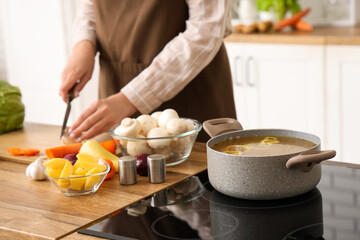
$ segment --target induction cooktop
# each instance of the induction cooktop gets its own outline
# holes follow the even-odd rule
[[[169,239],[215,239],[274,240],[284,239],[289,240],[318,240],[322,239],[331,240],[360,240],[360,169],[355,169],[330,165],[322,165],[322,179],[317,187],[306,193],[299,196],[280,200],[254,201],[229,197],[215,190],[208,181],[207,170],[184,181],[171,188],[159,192],[148,198],[136,203],[114,215],[85,229],[78,230],[79,233],[109,239],[144,239],[148,240]]]

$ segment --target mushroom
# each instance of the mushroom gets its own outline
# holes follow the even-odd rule
[[[140,133],[141,127],[140,123],[135,119],[128,118],[124,118],[119,126],[115,128],[114,133],[120,136],[129,137],[135,137]],[[127,146],[127,141],[129,140],[121,139],[120,138],[120,143],[125,149]]]
[[[166,147],[170,145],[170,139],[155,139],[151,140],[148,140],[148,145],[152,148],[156,149],[158,148],[162,148]],[[168,137],[169,135],[167,131],[163,128],[152,128],[148,133],[147,138],[153,138],[164,137]]]
[[[168,147],[160,148],[153,149],[153,153],[156,154],[161,154],[165,156],[165,159],[168,159],[170,156],[171,150],[170,146],[166,146]]]
[[[140,133],[141,127],[140,122],[139,124],[138,120],[130,118],[124,118],[121,122],[121,123],[114,131],[114,133],[120,136],[130,137],[134,137],[138,135]]]
[[[150,148],[145,140],[129,140],[127,144],[127,148],[126,149],[128,154],[132,155],[133,156],[144,154],[151,154],[152,152],[151,148]],[[135,137],[140,138],[146,138],[142,135],[138,135]]]
[[[187,131],[191,131],[195,129],[195,127],[193,121],[192,121],[188,119],[186,119],[187,127]]]
[[[158,126],[162,128],[166,129],[167,124],[170,120],[175,118],[179,118],[179,116],[177,112],[175,110],[171,109],[166,109],[159,115],[158,122]]]
[[[146,114],[142,115],[140,115],[136,120],[140,123],[141,127],[140,135],[141,134],[145,136],[146,136],[149,131],[153,128],[157,127],[157,120],[151,116]]]
[[[189,136],[185,136],[187,137],[184,137],[172,139],[170,146],[171,147],[171,151],[176,154],[184,154],[188,151],[190,150],[191,144],[191,140]]]
[[[169,120],[166,126],[166,129],[170,135],[177,135],[182,133],[187,132],[188,126],[187,121],[184,119],[176,118],[172,118],[174,119]]]
[[[155,111],[157,112],[153,112],[151,115],[151,117],[155,118],[157,121],[159,117],[162,112],[160,111]]]

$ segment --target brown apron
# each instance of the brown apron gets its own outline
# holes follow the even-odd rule
[[[100,54],[100,65],[99,98],[105,98],[116,93],[143,70],[149,66],[154,57],[160,53],[165,45],[180,33],[185,31],[185,22],[188,18],[188,8],[185,0],[95,0],[94,4],[96,20],[96,31],[97,43]],[[211,63],[207,66],[174,98],[164,103],[154,111],[172,108],[178,112],[179,116],[195,119],[201,122],[212,118],[227,117],[236,118],[230,69],[226,50],[223,44]],[[197,140],[205,142],[209,139],[205,132],[201,131]]]

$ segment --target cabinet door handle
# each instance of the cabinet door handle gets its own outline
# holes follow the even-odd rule
[[[241,69],[242,65],[242,60],[241,56],[236,56],[234,62],[234,77],[235,85],[240,87],[241,86],[242,86],[241,80],[240,76],[242,75],[241,70],[239,75],[239,71],[239,66],[238,68],[239,64]]]
[[[250,57],[247,58],[246,63],[246,84],[250,87],[255,87],[255,81],[252,81],[253,72],[251,71],[250,66],[251,65],[253,64],[254,60],[254,58],[250,56]]]

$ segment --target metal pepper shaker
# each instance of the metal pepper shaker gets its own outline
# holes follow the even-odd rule
[[[166,178],[166,173],[165,156],[161,154],[152,154],[154,155],[149,155],[147,158],[148,173],[149,177],[149,182],[152,183],[160,183],[165,182]]]
[[[120,184],[123,185],[131,185],[137,183],[137,175],[136,164],[136,160],[134,156],[124,156],[119,158],[119,172]]]

